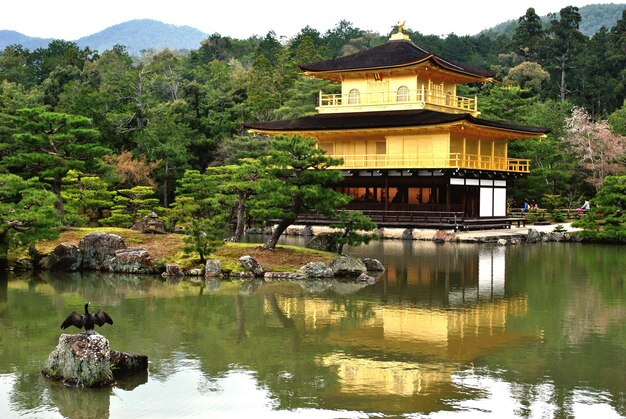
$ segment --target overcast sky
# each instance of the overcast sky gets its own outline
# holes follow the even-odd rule
[[[342,19],[352,22],[355,27],[385,34],[400,20],[405,21],[408,28],[426,34],[445,35],[452,33],[459,35],[472,35],[502,22],[522,16],[530,6],[540,15],[555,12],[568,5],[579,6],[597,3],[610,3],[610,1],[544,0],[442,0],[438,1],[428,0],[319,0],[315,1],[273,0],[107,0],[100,1],[80,0],[3,0],[0,9],[0,30],[13,30],[32,37],[53,38],[71,40],[96,33],[113,25],[135,19],[153,19],[180,26],[188,25],[208,34],[216,33],[241,39],[254,35],[264,35],[272,29],[278,36],[291,37],[308,25],[322,33],[332,28]]]

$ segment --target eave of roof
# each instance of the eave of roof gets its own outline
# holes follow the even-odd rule
[[[372,129],[385,129],[409,127],[417,127],[458,123],[467,123],[473,125],[518,133],[533,137],[540,136],[550,133],[549,129],[538,127],[533,127],[488,120],[474,117],[469,114],[452,114],[427,110],[409,110],[405,111],[390,111],[318,114],[295,119],[267,122],[250,122],[243,124],[246,129],[258,132],[292,132],[337,131]]]

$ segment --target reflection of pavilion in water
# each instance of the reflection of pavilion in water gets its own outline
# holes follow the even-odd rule
[[[300,299],[288,297],[277,298],[281,309],[305,330],[307,336],[322,336],[336,349],[318,358],[318,364],[336,369],[339,385],[338,393],[328,394],[325,400],[330,405],[349,394],[355,405],[349,408],[376,408],[376,403],[381,403],[380,411],[388,411],[390,404],[397,403],[400,412],[408,407],[425,411],[441,408],[445,400],[464,398],[468,394],[459,391],[453,381],[459,365],[466,364],[508,345],[525,342],[534,337],[507,331],[507,322],[512,318],[525,316],[528,308],[526,296],[506,298],[504,290],[504,253],[498,248],[483,250],[456,265],[457,271],[446,269],[436,272],[429,285],[430,299],[428,304],[423,304],[424,298],[400,299],[397,290],[390,291],[396,298],[389,298],[384,305],[369,298],[373,294],[353,295],[348,302],[329,299]],[[425,283],[425,272],[413,266],[406,269],[409,273],[405,285]],[[398,279],[392,268],[387,275],[387,286],[392,289]],[[458,268],[462,274],[461,282],[457,281]],[[437,301],[432,299],[434,295],[441,298]]]
[[[430,306],[454,307],[499,299],[505,297],[505,247],[485,247],[467,244],[436,245],[432,243],[420,243],[401,241],[385,241],[380,250],[375,254],[380,254],[386,270],[383,280],[376,288],[384,302],[395,300]]]

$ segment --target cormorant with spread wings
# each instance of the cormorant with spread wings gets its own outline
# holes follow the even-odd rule
[[[95,325],[102,326],[106,323],[113,324],[113,320],[104,310],[100,310],[94,314],[89,313],[88,307],[90,303],[85,303],[85,314],[80,314],[75,311],[72,311],[62,324],[60,329],[65,329],[70,326],[74,326],[80,329],[84,327],[87,334],[95,333],[94,329]]]

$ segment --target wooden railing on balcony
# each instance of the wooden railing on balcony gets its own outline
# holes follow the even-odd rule
[[[341,169],[427,169],[450,168],[503,171],[525,173],[530,173],[530,159],[512,159],[501,157],[455,153],[445,154],[412,156],[401,154],[369,154],[347,155],[334,155],[330,157],[343,159],[344,164],[335,168]]]
[[[334,111],[349,112],[358,109],[381,107],[388,109],[420,109],[431,108],[451,112],[461,112],[478,113],[476,97],[470,98],[444,93],[422,87],[421,89],[410,91],[400,92],[384,92],[352,94],[325,94],[320,91],[319,98],[318,109],[321,113]]]

